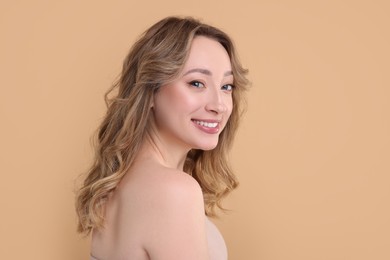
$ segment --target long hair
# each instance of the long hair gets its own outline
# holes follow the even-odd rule
[[[109,90],[105,96],[107,107],[107,113],[97,132],[94,161],[83,183],[76,196],[76,209],[78,216],[78,231],[87,234],[94,228],[102,228],[104,221],[104,207],[110,193],[114,191],[118,184],[131,166],[143,142],[153,127],[152,117],[150,109],[154,95],[158,88],[173,81],[179,76],[188,57],[193,38],[197,36],[206,36],[219,42],[226,50],[230,58],[233,74],[235,88],[233,92],[233,109],[230,117],[224,129],[220,135],[218,145],[211,151],[192,150],[188,153],[184,166],[184,171],[194,177],[198,182],[202,189],[204,196],[206,216],[214,216],[216,207],[221,208],[220,200],[237,186],[238,182],[229,165],[227,154],[235,135],[242,110],[242,93],[246,88],[248,81],[245,76],[247,72],[240,64],[231,39],[221,30],[191,18],[168,17],[158,22],[144,32],[132,48],[124,61],[121,75],[119,79]]]

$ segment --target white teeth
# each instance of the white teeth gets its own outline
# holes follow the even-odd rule
[[[199,125],[211,128],[215,128],[218,124],[219,123],[212,123],[201,121],[194,120],[194,122],[195,122]]]

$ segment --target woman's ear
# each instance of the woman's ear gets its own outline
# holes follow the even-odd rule
[[[149,108],[153,109],[154,107],[154,102],[157,92],[158,91],[160,87],[158,85],[154,90],[154,91],[151,98],[151,102]]]

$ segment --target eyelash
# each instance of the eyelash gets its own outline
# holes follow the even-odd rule
[[[197,88],[203,88],[206,86],[201,82],[196,80],[194,81],[189,82],[189,85],[193,86]],[[223,85],[222,88],[223,90],[228,91],[230,92],[234,90],[235,86],[232,84],[225,84],[227,85]],[[230,87],[230,89],[227,88]],[[201,85],[203,86],[200,86]]]
[[[202,87],[205,87],[203,83],[199,81],[193,80],[195,81],[191,81],[189,84],[192,86],[196,87],[197,88],[202,88],[198,85],[202,85]]]
[[[234,90],[235,86],[232,84],[227,84],[221,87],[223,88],[223,89],[230,92]],[[226,89],[226,87],[230,87],[230,89]]]

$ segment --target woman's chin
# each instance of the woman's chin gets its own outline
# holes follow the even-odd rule
[[[198,149],[206,151],[213,150],[218,144],[218,142],[214,142],[216,143],[210,143],[199,145],[200,146],[196,149]]]

